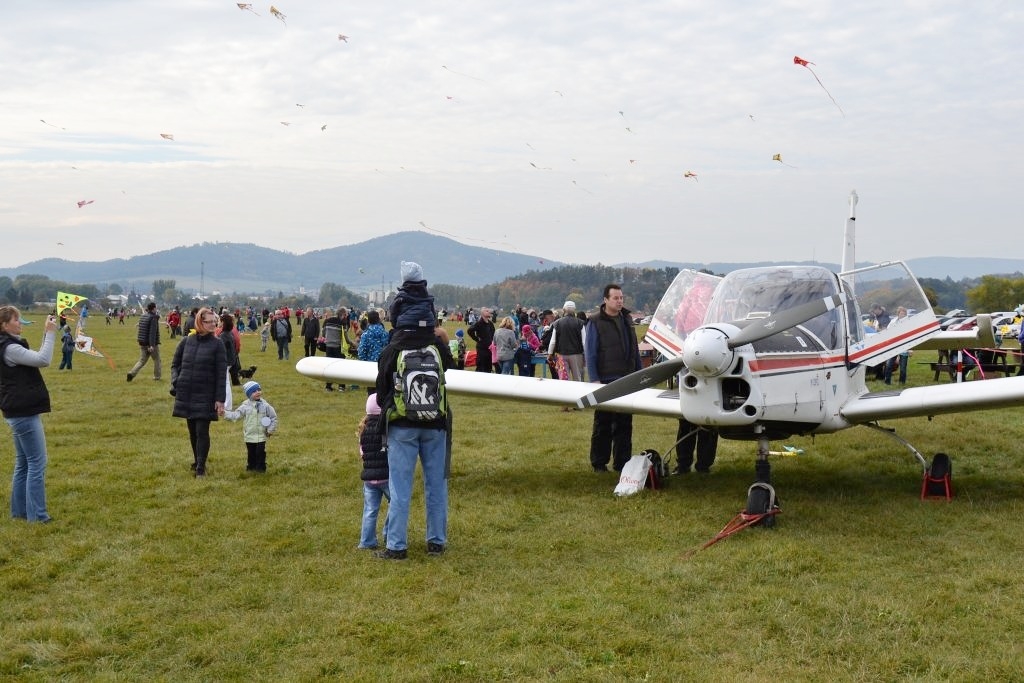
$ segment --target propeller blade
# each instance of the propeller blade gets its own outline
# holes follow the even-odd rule
[[[577,407],[582,408],[595,407],[601,403],[633,393],[642,389],[654,386],[668,379],[678,373],[683,366],[682,359],[677,357],[634,372],[610,383],[604,385],[577,401]]]
[[[745,327],[734,337],[728,340],[728,348],[733,349],[743,345],[755,342],[808,321],[817,316],[832,310],[842,305],[846,300],[846,295],[841,293],[778,312],[765,318],[755,320]]]

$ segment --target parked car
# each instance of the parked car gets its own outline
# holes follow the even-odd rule
[[[969,319],[965,316],[954,316],[956,317],[944,318],[939,318],[940,325],[940,329],[944,330],[951,329]]]
[[[1012,312],[997,312],[991,314],[993,324],[998,334],[1000,334],[1005,338],[1011,336],[1015,338],[1019,335],[1020,329],[1020,324],[1015,322],[1016,314]]]

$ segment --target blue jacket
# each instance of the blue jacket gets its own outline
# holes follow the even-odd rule
[[[359,360],[376,362],[389,341],[388,334],[383,325],[379,323],[371,324],[363,332],[360,338],[357,353]]]
[[[437,317],[434,302],[434,297],[427,292],[427,284],[425,280],[403,282],[397,293],[389,311],[390,319],[394,329],[426,329],[433,330]]]

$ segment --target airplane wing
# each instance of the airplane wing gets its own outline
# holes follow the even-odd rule
[[[577,401],[594,390],[596,384],[535,377],[505,375],[459,370],[447,370],[445,374],[446,389],[453,394],[467,395],[563,406],[576,406]],[[307,357],[297,361],[296,370],[305,376],[326,381],[353,383],[364,385],[375,384],[378,364],[365,361],[319,357]],[[601,409],[608,411],[678,418],[682,417],[678,393],[674,390],[645,389],[601,404]]]
[[[849,423],[858,424],[883,419],[928,416],[1005,407],[1018,407],[1024,405],[1024,377],[1003,378],[917,387],[894,391],[866,393],[848,402],[841,408],[840,413]]]

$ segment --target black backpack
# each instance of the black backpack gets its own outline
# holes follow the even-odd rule
[[[646,455],[651,462],[651,466],[645,486],[655,490],[662,488],[667,481],[669,476],[669,465],[667,461],[661,457],[657,451],[652,449],[648,449],[641,452],[640,455]]]
[[[389,415],[389,420],[398,417],[413,421],[429,422],[445,416],[447,409],[444,374],[440,353],[433,344],[421,348],[402,350],[398,356],[394,378],[394,409]]]

